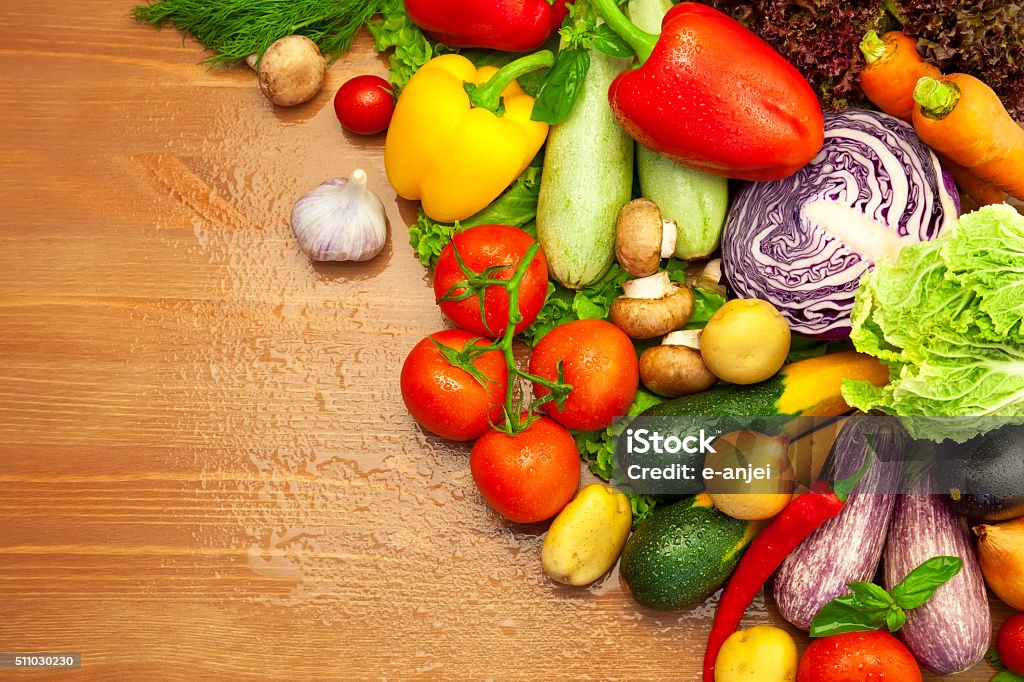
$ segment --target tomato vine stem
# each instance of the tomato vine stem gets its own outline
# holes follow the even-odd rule
[[[498,278],[496,274],[507,269],[508,265],[491,266],[478,273],[465,263],[453,241],[452,245],[457,264],[467,279],[453,284],[437,302],[465,300],[472,296],[477,296],[482,320],[486,329],[490,329],[486,319],[484,300],[487,287],[496,286],[506,290],[508,297],[508,319],[501,337],[483,345],[476,345],[476,338],[457,353],[443,353],[449,363],[466,371],[483,384],[481,373],[471,363],[487,352],[498,351],[503,354],[509,373],[509,380],[503,407],[503,425],[492,424],[495,429],[512,436],[525,430],[539,417],[536,411],[541,405],[553,401],[559,409],[563,409],[565,401],[573,387],[565,382],[561,364],[558,364],[559,376],[555,382],[520,369],[515,361],[513,344],[517,325],[524,320],[519,308],[520,289],[524,278],[541,246],[535,240],[526,251],[512,275],[507,279]],[[526,410],[522,409],[523,390],[522,382],[531,382],[547,389],[549,393],[542,397],[533,399]]]

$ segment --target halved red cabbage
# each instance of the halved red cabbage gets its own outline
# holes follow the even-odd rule
[[[902,245],[933,239],[953,225],[959,213],[959,200],[954,181],[909,125],[884,113],[851,108],[841,113],[826,113],[824,147],[808,165],[788,178],[749,184],[740,189],[727,220],[722,243],[723,273],[732,292],[739,297],[764,299],[774,304],[786,318],[793,332],[828,339],[846,338],[850,332],[850,316],[859,280],[881,256],[895,257]]]

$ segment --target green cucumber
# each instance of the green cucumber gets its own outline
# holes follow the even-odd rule
[[[610,57],[595,48],[590,51],[590,66],[579,98],[566,120],[551,127],[547,141],[536,218],[538,239],[544,250],[551,276],[562,285],[572,289],[580,289],[599,280],[608,270],[614,259],[614,237],[618,212],[631,198],[634,142],[618,125],[609,106],[608,89],[615,77],[629,66],[629,60]]]
[[[712,254],[718,247],[728,208],[728,179],[685,168],[665,157],[661,156],[637,143],[636,148],[637,166],[641,195],[657,203],[665,220],[674,220],[677,225],[677,238],[675,256],[682,259],[704,258]],[[674,4],[669,0],[630,0],[628,7],[629,18],[641,29],[654,34],[660,33],[663,16]]]
[[[701,494],[655,510],[646,522],[640,525],[628,540],[621,557],[620,574],[637,602],[649,608],[661,610],[674,610],[693,606],[702,602],[722,587],[737,565],[744,551],[754,537],[759,526],[754,523],[734,519],[718,511],[707,494]]]

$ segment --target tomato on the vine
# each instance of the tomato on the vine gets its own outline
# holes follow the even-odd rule
[[[1024,675],[1024,613],[1018,613],[1006,619],[999,629],[997,639],[997,652],[1001,660],[1011,672],[1020,675]]]
[[[334,107],[337,118],[344,128],[356,134],[371,135],[381,132],[389,126],[395,106],[394,92],[390,83],[382,78],[372,75],[361,75],[346,81],[338,90],[334,99]]]
[[[504,355],[496,350],[486,352],[472,361],[472,365],[484,379],[483,384],[466,370],[451,364],[434,342],[459,352],[476,336],[461,330],[443,330],[423,339],[410,352],[402,367],[400,382],[403,401],[415,421],[424,428],[441,437],[453,440],[472,440],[484,434],[490,427],[490,420],[500,421],[501,411],[508,384],[508,371]],[[478,339],[475,345],[486,345],[486,340]]]
[[[521,432],[511,436],[501,432],[492,430],[482,436],[472,448],[470,460],[471,473],[479,491],[489,505],[507,520],[518,523],[534,523],[553,517],[572,499],[579,487],[581,464],[574,437],[551,419],[540,417]]]
[[[634,399],[639,385],[639,368],[636,352],[630,338],[615,326],[605,320],[587,319],[571,322],[558,326],[542,337],[533,350],[529,362],[530,373],[552,382],[559,381],[559,363],[566,383],[573,387],[561,411],[553,400],[545,403],[540,407],[567,429],[592,430],[608,427],[615,418],[626,414]],[[539,398],[547,395],[550,389],[534,382],[534,392]]]
[[[501,335],[508,325],[509,309],[509,292],[500,286],[490,285],[485,288],[482,317],[479,297],[474,294],[460,300],[440,300],[446,296],[458,296],[465,293],[465,289],[456,285],[469,279],[456,258],[456,249],[464,265],[474,273],[482,273],[489,268],[498,268],[490,273],[490,279],[509,280],[535,240],[522,229],[505,225],[482,225],[457,233],[440,254],[434,275],[434,292],[443,313],[459,327],[480,335],[494,338]],[[519,289],[518,309],[523,319],[516,326],[516,333],[520,332],[533,322],[543,305],[547,294],[548,280],[547,262],[542,250],[538,250],[527,268]]]

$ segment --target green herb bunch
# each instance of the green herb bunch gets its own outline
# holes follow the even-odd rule
[[[159,0],[133,8],[132,16],[137,21],[161,27],[172,26],[189,34],[213,53],[205,62],[216,65],[239,62],[254,54],[261,55],[276,40],[292,34],[304,35],[317,44],[325,55],[336,58],[345,52],[357,30],[381,10],[384,0]]]

